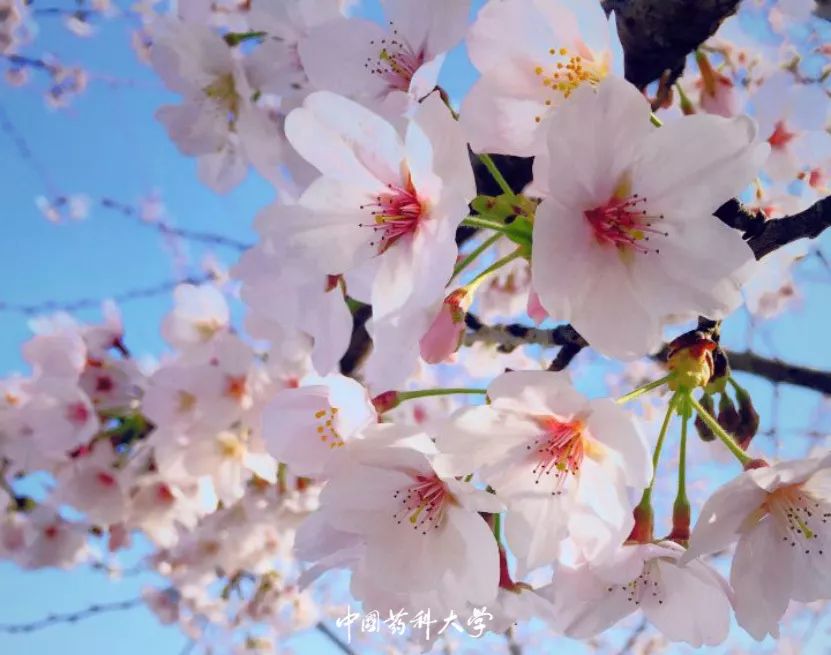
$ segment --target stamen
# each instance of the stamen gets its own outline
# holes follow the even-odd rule
[[[597,86],[607,75],[607,66],[596,58],[585,48],[582,54],[569,54],[569,50],[565,47],[557,49],[553,48],[549,49],[549,54],[556,59],[548,72],[545,67],[539,65],[535,66],[534,72],[540,79],[542,85],[553,93],[558,105],[560,100],[566,99],[581,85]],[[542,116],[535,116],[534,120],[538,123],[542,121]],[[555,104],[550,100],[546,100],[546,107]]]
[[[537,422],[545,432],[531,444],[526,446],[526,450],[533,451],[534,466],[531,471],[535,478],[535,484],[539,484],[544,477],[554,475],[554,488],[551,495],[561,495],[564,486],[569,474],[577,476],[585,454],[584,425],[578,420],[564,422],[552,416],[537,418]]]
[[[420,530],[422,535],[426,535],[430,529],[439,529],[443,523],[448,503],[452,502],[452,497],[445,484],[436,474],[428,475],[416,475],[414,484],[407,489],[395,491],[393,497],[400,503],[400,509],[392,516],[397,524],[402,524],[405,519],[411,524],[414,530]]]
[[[621,197],[617,192],[605,205],[585,211],[584,215],[592,227],[599,243],[612,245],[623,251],[633,251],[645,254],[651,252],[660,253],[658,248],[649,248],[646,244],[650,239],[650,235],[654,236],[669,237],[668,233],[653,226],[655,222],[664,219],[664,214],[650,214],[647,209],[643,209],[647,199],[636,194]]]
[[[327,407],[329,408],[319,410],[314,413],[314,418],[317,420],[316,433],[321,442],[327,443],[330,449],[338,448],[344,446],[344,442],[335,425],[338,408],[334,407]]]
[[[425,56],[423,50],[417,51],[405,40],[399,36],[398,30],[394,28],[394,23],[390,21],[392,32],[391,37],[382,39],[378,44],[380,48],[378,55],[374,58],[368,57],[365,63],[364,67],[373,74],[382,78],[391,89],[407,92],[414,74],[424,62]],[[373,47],[377,43],[373,40],[369,42]]]
[[[361,210],[369,209],[375,222],[367,224],[360,224],[361,227],[369,227],[380,235],[379,240],[370,242],[371,246],[377,246],[379,254],[383,253],[397,241],[403,237],[415,231],[423,214],[423,208],[419,199],[408,174],[405,186],[388,185],[388,192],[378,195],[375,202],[360,206]]]

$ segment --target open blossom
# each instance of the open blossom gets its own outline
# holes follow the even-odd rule
[[[492,0],[483,7],[468,34],[467,45],[471,60],[481,75],[462,103],[461,120],[474,151],[523,156],[534,156],[544,147],[545,131],[552,114],[581,86],[595,87],[612,70],[612,46],[619,49],[613,21],[608,21],[599,3],[576,0]],[[623,59],[619,55],[615,57],[619,67]]]
[[[358,382],[342,376],[332,376],[327,385],[315,385],[283,390],[274,395],[264,410],[262,417],[262,432],[269,452],[279,461],[287,465],[293,474],[318,478],[330,467],[332,460],[349,439],[377,418],[375,411],[365,390]]]
[[[491,404],[460,410],[438,429],[438,444],[449,469],[457,475],[477,472],[510,508],[504,524],[509,547],[529,570],[553,562],[559,555],[560,543],[568,536],[586,557],[593,560],[609,555],[628,535],[632,527],[632,507],[627,488],[642,490],[650,481],[652,468],[646,443],[630,416],[609,399],[589,400],[573,389],[566,373],[529,371],[505,373],[487,387]]]
[[[122,469],[116,467],[116,453],[109,442],[102,441],[87,449],[83,449],[59,472],[57,494],[61,501],[74,507],[85,513],[89,521],[95,524],[106,526],[120,522],[123,518],[128,506],[127,488],[129,483],[129,478]]]
[[[301,527],[298,536],[298,556],[307,561],[324,561],[330,566],[349,566],[353,575],[352,589],[381,587],[388,594],[403,593],[409,596],[433,591],[440,599],[455,599],[486,604],[496,597],[499,575],[499,560],[496,542],[487,523],[478,512],[501,512],[502,506],[494,496],[444,474],[431,463],[436,448],[425,434],[387,424],[371,426],[364,431],[364,438],[348,446],[320,497],[320,510]]]
[[[611,560],[601,565],[584,564],[576,568],[562,567],[556,571],[554,583],[538,592],[554,604],[550,619],[556,629],[573,638],[586,639],[600,633],[640,608],[646,618],[670,640],[686,642],[695,647],[718,645],[727,637],[730,621],[730,603],[727,585],[718,574],[702,562],[695,561],[685,567],[678,563],[684,549],[673,542],[664,541],[656,544],[634,544],[622,546]]]
[[[831,568],[828,563],[831,546],[831,456],[820,459],[807,459],[780,463],[773,466],[747,471],[715,492],[705,504],[690,538],[689,549],[683,559],[688,561],[699,556],[721,550],[738,539],[729,579],[735,592],[734,606],[739,624],[759,641],[769,634],[778,637],[778,624],[791,599],[806,602],[831,598]]]
[[[739,193],[756,174],[767,153],[767,146],[756,142],[754,121],[744,117],[730,120],[710,115],[687,116],[656,129],[650,122],[648,102],[632,85],[610,76],[596,88],[578,88],[550,124],[547,135],[548,157],[535,159],[534,181],[548,187],[534,222],[532,262],[533,285],[544,308],[554,319],[568,321],[603,355],[629,360],[658,349],[663,325],[701,315],[719,319],[741,303],[740,285],[748,275],[754,256],[739,232],[718,221],[712,214],[723,202]]]
[[[291,339],[311,338],[311,358],[316,371],[323,376],[334,370],[348,346],[353,324],[352,316],[345,302],[341,278],[324,274],[309,275],[303,261],[292,255],[281,239],[281,218],[275,210],[262,213],[256,224],[262,238],[261,243],[246,252],[233,270],[234,277],[242,282],[240,296],[250,309],[245,325],[253,337],[269,339],[275,350]]]
[[[826,109],[827,96],[819,86],[795,84],[791,72],[781,71],[770,76],[749,100],[756,111],[755,115],[759,125],[759,133],[770,145],[770,155],[763,168],[775,181],[792,182],[799,172],[818,162],[820,156],[828,151],[831,138],[825,132],[828,121]]]
[[[434,89],[446,52],[460,42],[464,34],[470,7],[470,0],[424,0],[414,3],[409,0],[381,0],[388,21],[384,26],[358,18],[342,18],[331,21],[311,30],[307,38],[299,43],[299,55],[309,79],[316,87],[365,101],[386,116],[394,119]]]
[[[207,342],[220,332],[227,329],[230,317],[228,306],[222,293],[214,286],[207,284],[198,286],[190,284],[183,284],[176,287],[174,294],[174,308],[165,318],[162,324],[162,334],[171,345],[185,347],[194,344]]]
[[[163,123],[170,137],[184,154],[197,157],[200,180],[221,194],[229,191],[243,180],[250,162],[268,179],[279,185],[281,178],[278,168],[286,148],[282,133],[266,112],[252,100],[256,91],[243,63],[221,37],[206,26],[167,19],[157,22],[153,27],[154,44],[151,50],[151,60],[154,68],[169,88],[183,96],[182,104],[162,106],[157,113],[158,120]]]
[[[323,173],[303,194],[296,205],[270,207],[281,226],[287,242],[306,262],[307,271],[335,275],[353,272],[367,278],[373,315],[368,327],[375,344],[367,366],[367,378],[379,390],[394,388],[413,370],[418,354],[418,340],[428,330],[442,298],[456,259],[455,230],[467,214],[467,204],[476,195],[467,149],[459,127],[436,93],[424,100],[402,136],[390,123],[356,103],[328,92],[316,92],[307,97],[302,107],[292,112],[286,120],[287,137],[300,154]]]

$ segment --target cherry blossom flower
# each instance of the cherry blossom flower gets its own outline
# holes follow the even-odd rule
[[[640,608],[646,618],[670,640],[686,642],[695,647],[718,645],[727,637],[730,621],[729,588],[717,573],[701,562],[696,561],[686,566],[679,565],[679,559],[684,553],[684,549],[673,542],[664,541],[657,544],[635,544],[622,546],[613,559],[602,565],[585,564],[576,568],[562,567],[556,572],[554,582],[547,588],[540,589],[538,593],[551,600],[554,606],[550,619],[556,629],[573,638],[585,639],[600,633]]]
[[[174,308],[165,318],[162,325],[162,335],[172,345],[182,347],[209,341],[219,332],[227,329],[229,322],[229,310],[224,297],[220,291],[210,284],[201,285],[183,284],[176,287],[174,294]]]
[[[262,432],[269,452],[279,461],[287,465],[294,474],[318,478],[331,466],[332,459],[350,438],[356,437],[359,431],[378,419],[365,388],[358,383],[342,376],[332,376],[327,385],[314,385],[280,391],[270,401],[264,410]]]
[[[613,60],[620,66],[622,59],[613,21],[609,21],[598,3],[588,3],[577,0],[492,0],[483,7],[468,34],[467,45],[471,60],[481,75],[462,103],[461,119],[474,151],[523,156],[536,155],[543,145],[549,117],[581,86],[595,87],[612,70]],[[506,34],[522,34],[522,38],[506,38]],[[613,55],[613,46],[618,52]]]
[[[370,278],[373,316],[368,328],[375,346],[366,367],[368,380],[380,390],[395,388],[411,371],[418,357],[418,341],[433,321],[457,256],[454,231],[467,214],[467,204],[475,195],[472,173],[460,128],[436,93],[423,101],[402,137],[390,123],[350,100],[327,92],[316,92],[307,97],[302,107],[292,112],[286,120],[287,137],[300,154],[323,173],[303,194],[296,205],[270,207],[281,224],[289,245],[308,262],[307,268],[324,274],[337,275],[359,270]]]
[[[120,522],[127,510],[128,501],[127,488],[130,478],[124,474],[123,470],[115,467],[116,454],[109,442],[103,441],[95,444],[93,448],[81,451],[58,475],[58,486],[56,495],[64,502],[83,511],[91,523],[105,526]]]
[[[724,548],[738,539],[729,579],[735,592],[734,605],[738,621],[754,638],[761,640],[768,634],[778,637],[778,624],[791,599],[806,602],[831,598],[831,569],[826,562],[831,549],[831,457],[791,461],[748,471],[720,488],[705,503],[690,538],[689,549],[683,559],[687,561]]]
[[[349,566],[353,575],[353,589],[380,587],[390,593],[420,594],[428,591],[436,593],[439,599],[459,599],[485,604],[496,597],[499,574],[499,563],[496,543],[486,522],[478,513],[498,511],[503,507],[494,496],[444,475],[430,463],[435,449],[425,434],[387,424],[371,426],[364,431],[364,438],[351,444],[321,494],[319,511],[307,525],[301,526],[298,536],[298,555],[307,562],[322,559],[335,566]]]
[[[759,124],[759,133],[771,146],[769,159],[765,162],[764,170],[776,181],[789,182],[794,180],[801,169],[817,160],[817,155],[824,150],[827,154],[831,137],[823,133],[827,125],[827,115],[823,108],[827,98],[824,91],[816,86],[795,84],[790,72],[781,71],[770,76],[749,100],[755,110],[755,116]]]
[[[657,129],[650,124],[648,102],[634,87],[616,78],[608,78],[596,88],[579,88],[559,111],[547,130],[549,157],[535,159],[534,177],[548,187],[534,224],[532,262],[533,285],[544,308],[557,320],[569,321],[600,353],[621,359],[634,359],[660,347],[662,325],[699,314],[719,319],[741,303],[740,287],[754,258],[740,234],[711,215],[718,206],[741,191],[757,171],[767,153],[767,145],[756,143],[754,122],[745,117],[729,120],[714,116],[687,116]]]
[[[287,248],[280,246],[281,218],[274,212],[265,212],[258,223],[264,242],[245,253],[233,271],[234,277],[242,281],[240,297],[251,308],[245,322],[251,336],[270,340],[275,351],[287,342],[305,335],[311,338],[311,356],[314,367],[319,374],[325,375],[334,370],[349,344],[353,320],[344,298],[343,285],[339,277],[320,274],[309,276],[303,261],[291,255]]]
[[[278,125],[251,100],[255,94],[243,64],[220,36],[207,27],[170,19],[158,21],[154,26],[154,44],[151,51],[152,64],[167,86],[183,96],[183,104],[162,106],[156,116],[164,125],[170,137],[184,154],[197,157],[200,179],[216,191],[222,193],[229,191],[243,180],[250,162],[269,180],[280,186],[281,176],[278,168],[283,159],[285,143]]]
[[[626,537],[632,529],[632,507],[626,487],[641,491],[650,482],[652,470],[647,444],[630,416],[608,399],[588,400],[573,389],[566,374],[542,371],[509,372],[496,378],[487,388],[491,404],[459,410],[443,426],[436,428],[444,465],[455,474],[478,473],[510,507],[504,526],[509,546],[527,570],[551,563],[559,556],[560,543],[568,536],[589,560],[607,557]]]
[[[82,558],[86,551],[86,528],[83,524],[67,521],[53,508],[46,505],[40,505],[28,515],[25,530],[25,550],[21,552],[19,562],[21,566],[32,569],[48,567],[54,567],[67,569],[71,568]]]
[[[299,55],[308,77],[317,88],[362,100],[391,119],[398,117],[413,103],[421,99],[434,89],[446,53],[463,38],[470,9],[470,0],[424,0],[415,4],[406,0],[381,0],[389,24],[383,27],[376,23],[356,18],[333,20],[311,30],[307,38],[299,42]]]

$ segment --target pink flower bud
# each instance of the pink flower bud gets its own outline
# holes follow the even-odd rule
[[[420,340],[420,349],[422,358],[428,363],[437,364],[449,358],[460,347],[465,327],[464,316],[472,298],[467,289],[463,287],[454,291],[446,297],[439,312],[430,328]]]
[[[535,291],[531,290],[528,295],[527,306],[526,310],[528,315],[534,322],[537,325],[541,324],[549,316],[547,312],[540,302],[539,296]]]

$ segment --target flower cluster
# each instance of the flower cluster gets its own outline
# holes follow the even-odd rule
[[[267,624],[272,637],[312,626],[326,614],[320,594],[339,569],[349,572],[349,596],[377,614],[448,617],[498,634],[534,617],[569,638],[590,639],[638,610],[669,640],[710,647],[726,640],[733,617],[754,639],[776,636],[789,603],[831,599],[831,457],[824,455],[771,463],[748,454],[760,422],[749,394],[732,376],[714,326],[741,306],[759,280],[755,255],[740,231],[717,219],[718,208],[735,197],[769,200],[759,189],[801,182],[814,191],[822,187],[822,161],[803,152],[828,125],[816,87],[790,87],[792,68],[752,79],[746,88],[755,119],[742,112],[729,49],[698,50],[692,73],[653,100],[625,79],[615,23],[597,4],[565,0],[489,0],[469,24],[470,0],[383,0],[384,24],[358,18],[337,0],[236,3],[180,2],[177,14],[147,17],[148,62],[177,100],[155,114],[180,153],[196,159],[200,179],[218,193],[230,192],[254,169],[277,189],[277,199],[253,221],[258,238],[232,269],[229,295],[216,284],[180,284],[160,330],[171,350],[153,363],[131,356],[117,309],[108,305],[103,325],[81,325],[65,314],[38,320],[23,352],[31,373],[2,381],[0,400],[0,482],[11,509],[0,518],[0,555],[28,568],[75,566],[97,549],[127,551],[139,533],[155,547],[147,563],[167,581],[145,597],[162,621],[179,623],[201,639],[207,624]],[[668,364],[623,397],[587,393],[564,359],[547,370],[526,353],[469,342],[481,314],[570,324],[571,347],[627,363],[665,351]],[[694,520],[686,484],[689,425],[736,457],[743,472],[710,495]],[[657,468],[675,416],[680,422],[678,481],[670,534],[657,536]],[[457,110],[438,78],[448,52],[464,41],[479,76]],[[510,185],[491,155],[533,158],[526,186]],[[664,386],[661,428],[626,403]],[[38,471],[51,480],[43,493],[23,493],[21,483]],[[709,556],[736,545],[728,580]],[[244,306],[243,320],[234,321],[226,296],[236,294]],[[428,625],[419,645],[427,648],[441,633]],[[14,4],[1,25],[17,28]],[[42,211],[57,220],[65,200]],[[480,194],[484,178],[501,192]],[[260,634],[249,649],[271,647]],[[699,330],[683,332],[699,316]]]

